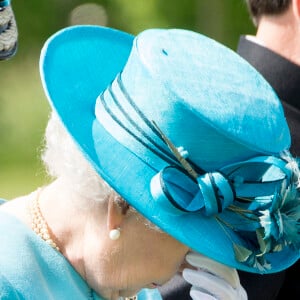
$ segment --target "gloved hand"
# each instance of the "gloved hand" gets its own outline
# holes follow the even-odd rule
[[[237,271],[234,269],[212,260],[200,254],[191,252],[186,255],[186,261],[195,269],[184,268],[182,275],[185,280],[192,285],[190,295],[193,300],[247,300],[247,293],[241,285]]]

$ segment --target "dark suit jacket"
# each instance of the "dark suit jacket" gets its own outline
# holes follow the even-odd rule
[[[270,50],[251,41],[242,36],[239,43],[237,52],[260,72],[274,89],[281,100],[284,107],[287,120],[291,131],[292,141],[291,152],[296,156],[300,157],[300,79],[300,66],[295,64]]]
[[[242,35],[238,47],[238,53],[257,69],[266,79],[272,86],[282,101],[288,123],[290,128],[292,139],[291,153],[295,156],[300,156],[300,66],[296,65],[266,48],[256,44],[246,39]],[[248,300],[283,300],[287,299],[287,295],[292,295],[291,299],[300,299],[300,261],[286,271],[273,274],[261,275],[243,272],[239,272],[240,280],[248,295]],[[191,299],[189,295],[190,285],[183,281],[183,280],[178,274],[167,284],[160,288],[164,300],[187,300]]]
[[[286,118],[290,128],[292,140],[291,151],[294,156],[300,157],[300,66],[295,64],[270,50],[249,40],[245,36],[241,36],[239,43],[237,52],[260,72],[273,88],[281,100],[285,111]],[[300,260],[295,265],[283,272],[270,275],[256,275],[240,272],[240,278],[243,285],[247,290],[249,299],[263,300],[272,299],[283,300],[287,299],[287,294],[292,295],[290,299],[300,299]]]

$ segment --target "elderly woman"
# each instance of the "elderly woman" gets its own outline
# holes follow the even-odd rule
[[[286,268],[299,259],[299,172],[297,162],[289,155],[290,135],[279,100],[268,84],[251,66],[229,49],[206,37],[190,31],[175,29],[168,30],[154,29],[144,31],[136,37],[113,29],[94,26],[76,26],[62,30],[49,39],[43,48],[40,65],[43,84],[53,111],[46,132],[46,146],[42,157],[50,174],[55,178],[52,183],[25,196],[7,202],[0,207],[0,234],[1,238],[0,285],[1,299],[120,299],[138,294],[138,299],[161,299],[157,288],[185,267],[185,257],[190,266],[182,272],[186,280],[193,284],[191,295],[195,300],[208,293],[224,299],[219,290],[204,284],[210,281],[234,290],[234,299],[247,299],[238,284],[229,284],[232,268],[258,273],[272,273]],[[213,276],[197,269],[205,266],[206,258],[217,274]],[[226,265],[225,274],[220,264]]]

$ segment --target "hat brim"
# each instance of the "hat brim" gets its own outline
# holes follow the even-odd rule
[[[225,233],[224,228],[215,218],[200,217],[196,214],[171,215],[160,209],[153,200],[150,191],[150,181],[157,172],[150,167],[110,135],[95,117],[95,101],[98,96],[115,78],[117,74],[121,72],[129,56],[134,38],[133,36],[117,30],[96,26],[89,26],[85,25],[67,28],[57,33],[46,42],[41,55],[40,70],[44,88],[52,108],[57,112],[66,128],[79,146],[83,153],[106,182],[143,215],[166,232],[192,249],[229,266],[242,270],[257,273],[271,273],[280,271],[286,268],[297,260],[297,255],[288,249],[266,257],[273,267],[269,270],[259,270],[236,261],[233,248],[233,240],[239,243],[239,237],[233,233],[229,235]]]

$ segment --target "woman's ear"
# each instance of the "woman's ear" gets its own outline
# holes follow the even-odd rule
[[[126,214],[126,209],[125,211],[124,206],[120,205],[119,201],[118,200],[114,194],[113,194],[109,196],[107,212],[107,227],[109,231],[114,229],[121,228],[121,225],[124,218]]]

